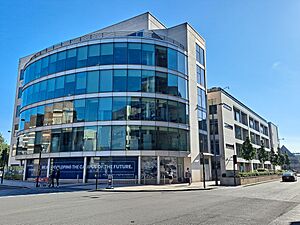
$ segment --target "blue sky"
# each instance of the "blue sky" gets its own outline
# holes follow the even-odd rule
[[[300,31],[299,27],[300,15],[300,1],[296,0],[285,1],[277,0],[251,0],[245,1],[235,0],[209,0],[181,1],[177,0],[167,1],[155,0],[151,1],[131,0],[126,1],[71,0],[53,0],[49,1],[33,0],[10,0],[0,2],[0,62],[1,66],[0,75],[1,79],[0,92],[0,131],[8,140],[10,135],[7,131],[11,129],[18,61],[22,57],[62,41],[77,37],[131,17],[144,12],[149,11],[167,26],[171,26],[184,22],[188,22],[206,39],[207,49],[207,66],[208,86],[230,87],[229,92],[263,117],[279,126],[280,136],[286,138],[282,143],[295,152],[300,152],[300,119],[297,118],[297,114],[300,110],[299,98],[300,94],[299,87],[300,79],[298,75],[300,70]]]

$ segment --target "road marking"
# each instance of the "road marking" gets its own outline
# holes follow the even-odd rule
[[[71,194],[76,192],[50,192],[48,193],[42,193],[28,194],[16,195],[4,196],[0,196],[0,198],[10,198],[25,197],[33,197],[38,196],[36,197],[41,196],[51,195],[66,194]],[[76,193],[84,192],[88,192],[86,191],[79,191],[77,192]]]

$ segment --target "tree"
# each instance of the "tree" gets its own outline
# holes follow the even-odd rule
[[[268,158],[268,154],[264,147],[263,143],[262,143],[260,148],[256,151],[258,151],[258,158],[261,163],[263,166],[264,169],[264,162],[268,160],[269,156]]]
[[[286,152],[284,156],[285,160],[285,163],[284,163],[288,168],[290,165],[290,161],[289,157],[287,153]]]
[[[249,137],[247,137],[242,146],[241,150],[241,154],[244,159],[248,161],[254,159],[254,158],[256,154],[256,152],[251,143]]]
[[[282,151],[278,151],[278,165],[282,167],[284,166],[285,162],[285,156],[280,152]]]
[[[9,150],[9,146],[6,142],[4,138],[0,132],[0,167],[2,167],[2,168],[6,165],[8,164]]]

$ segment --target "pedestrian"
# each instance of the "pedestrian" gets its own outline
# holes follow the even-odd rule
[[[192,182],[191,177],[191,173],[188,167],[187,170],[185,174],[186,180],[189,184],[190,186],[191,184],[191,180]]]
[[[173,173],[170,169],[169,171],[169,175],[168,173],[169,179],[169,184],[172,184],[173,180]]]
[[[56,184],[58,188],[59,186],[60,172],[60,168],[58,167],[56,171]]]
[[[51,182],[52,183],[48,186],[53,187],[54,187],[54,182],[56,175],[56,170],[57,169],[53,168],[50,176]]]

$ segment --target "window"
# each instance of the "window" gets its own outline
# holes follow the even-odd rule
[[[189,147],[188,149],[188,132],[184,130],[180,129],[178,129],[178,145],[179,149],[177,150],[182,151],[188,151]]]
[[[249,124],[250,128],[254,129],[254,122],[253,118],[249,117]]]
[[[142,104],[141,108],[142,112],[141,111],[142,115],[142,120],[155,120],[155,110],[156,112],[155,104],[155,100],[153,99],[146,98],[142,98]]]
[[[167,93],[174,96],[178,96],[178,77],[172,74],[168,74],[168,82]]]
[[[210,134],[211,134],[214,135],[212,134],[218,135],[218,120],[216,119],[212,120],[210,120]]]
[[[77,99],[79,100],[74,100],[74,117],[73,121],[76,122],[84,122],[85,120],[85,99]]]
[[[154,93],[155,91],[155,72],[153,71],[147,70],[143,70],[142,73],[142,92],[149,92]]]
[[[139,43],[128,43],[128,64],[141,64],[141,44]]]
[[[209,108],[209,113],[210,115],[215,114],[217,114],[217,105],[210,105]]]
[[[204,66],[204,51],[197,43],[196,45],[196,60],[201,64]]]
[[[247,126],[248,126],[248,118],[247,114],[246,114],[242,112],[241,113],[241,119],[243,124]]]
[[[112,91],[113,81],[113,77],[112,75],[113,71],[111,70],[101,70],[100,73],[100,92],[110,92]]]
[[[142,44],[142,63],[143,65],[154,66],[154,62],[155,52],[154,45],[150,44]]]
[[[98,98],[89,98],[91,99],[86,99],[85,110],[85,121],[97,121],[98,107]]]
[[[151,150],[156,149],[156,132],[155,127],[147,126],[142,126],[141,129],[140,133],[141,141],[141,149],[144,150]]]
[[[162,46],[155,46],[155,52],[156,62],[156,66],[165,67],[167,67],[167,48]]]
[[[184,79],[180,77],[178,77],[178,96],[183,98],[186,99],[187,99],[187,81]]]
[[[127,119],[130,120],[140,120],[141,116],[141,99],[136,97],[128,97],[127,100],[128,107],[127,112],[128,112]]]
[[[82,94],[86,93],[86,72],[80,72],[82,73],[77,73],[76,76],[76,83],[75,94]]]
[[[168,69],[177,70],[178,70],[178,66],[177,61],[178,57],[177,55],[177,51],[173,49],[169,48],[168,49]]]
[[[64,96],[64,81],[65,77],[64,76],[60,76],[60,77],[55,78],[55,95],[56,99],[58,97],[60,97]]]
[[[61,138],[61,147],[60,151],[63,152],[68,152],[72,150],[72,128],[64,128],[62,129]]]
[[[168,80],[167,79],[167,73],[157,72],[156,71],[155,83],[155,87],[156,93],[161,93],[166,94],[168,90],[167,85]]]
[[[82,47],[77,48],[77,68],[85,67],[87,64],[87,59],[88,47],[86,46]]]
[[[169,145],[168,150],[178,150],[178,129],[174,128],[168,128],[168,143]]]
[[[99,71],[92,71],[87,73],[87,86],[86,93],[93,93],[98,92],[99,86]]]
[[[140,127],[138,126],[127,126],[127,127],[126,148],[128,150],[136,150],[140,149]]]
[[[126,97],[113,97],[113,120],[126,120]]]
[[[35,78],[34,76],[35,79],[40,78],[41,74],[41,60],[39,60],[35,62]],[[58,59],[60,60],[60,58]],[[60,63],[60,61],[58,62]]]
[[[56,70],[56,72],[60,72],[65,70],[66,60],[66,51],[62,51],[58,53],[57,54]]]
[[[48,74],[48,73],[49,57],[45,57],[41,59],[41,76],[44,76]],[[27,83],[26,80],[26,75],[25,78],[25,83]]]
[[[219,140],[215,140],[215,143],[216,155],[220,155],[220,151]],[[213,155],[215,151],[214,148],[214,143],[212,139],[210,144],[211,148],[211,152]]]
[[[45,106],[39,106],[37,107],[37,111],[36,126],[39,127],[40,127],[44,125],[44,120]]]
[[[111,145],[112,150],[125,150],[125,145],[126,131],[126,127],[124,126],[112,126],[112,147]]]
[[[186,108],[186,104],[185,104],[178,102],[178,122],[181,123],[185,123],[183,124],[187,123],[187,118],[188,116],[186,110],[187,106]]]
[[[54,79],[49,79],[47,82],[47,99],[51,99],[54,98],[55,88],[55,79],[53,78]]]
[[[65,83],[64,94],[65,96],[69,96],[74,95],[75,91],[75,74],[69,74],[71,75],[67,75],[65,78]]]
[[[51,143],[50,152],[58,152],[60,151],[61,139],[61,129],[53,129],[51,133]]]
[[[75,69],[76,67],[77,59],[76,48],[72,48],[74,49],[68,49],[67,52],[66,64],[65,66],[66,70],[68,70]]]
[[[127,62],[127,43],[114,43],[114,63],[117,64],[126,64]]]
[[[206,134],[199,133],[199,147],[201,152],[206,152],[207,154],[208,150],[208,138]]]
[[[177,102],[173,101],[168,101],[168,114],[169,116],[168,121],[171,122],[177,123],[178,121],[178,112],[177,110],[178,106]]]
[[[47,82],[46,80],[41,82],[40,83],[39,98],[42,102],[43,101],[46,100],[47,94]]]
[[[206,87],[205,77],[205,73],[203,69],[199,66],[197,64],[197,83],[203,86],[204,87]]]
[[[234,119],[239,122],[241,122],[241,115],[240,112],[241,114],[240,110],[239,110],[235,108],[234,109]]]
[[[207,106],[206,98],[206,94],[204,90],[200,88],[197,88],[198,106],[202,109],[206,110],[206,104]]]
[[[92,45],[88,46],[88,57],[87,66],[92,66],[99,65],[100,59],[100,44],[94,44],[96,45]]]
[[[84,146],[83,150],[86,151],[96,151],[97,132],[97,126],[86,126],[88,127],[84,127]]]
[[[112,118],[112,98],[110,97],[106,97],[108,98],[99,98],[99,102],[98,115],[98,120],[104,121],[107,120],[111,120]]]
[[[130,92],[137,92],[141,91],[141,70],[128,70],[127,87],[127,91]]]
[[[156,100],[156,120],[159,121],[167,121],[168,117],[168,111],[167,109],[168,105],[167,100],[159,99],[160,100]]]
[[[53,124],[62,124],[63,114],[63,102],[56,102],[58,103],[54,103],[53,106]]]
[[[178,71],[184,74],[187,74],[187,59],[185,55],[180,52],[178,52]]]
[[[72,151],[83,151],[84,139],[84,127],[74,127],[73,130],[73,144]]]
[[[103,151],[104,150],[110,150],[111,148],[111,126],[98,126],[97,141],[97,150]]]
[[[224,127],[228,129],[233,130],[233,126],[227,123],[224,123]]]
[[[53,123],[53,104],[47,104],[49,105],[45,105],[44,123],[45,126],[52,125]]]
[[[73,101],[64,101],[63,104],[63,123],[73,123],[74,111],[74,105]]]
[[[243,134],[243,140],[245,141],[248,136],[249,138],[249,134],[248,130],[244,129],[242,129],[243,133],[242,136]]]
[[[114,92],[126,92],[127,88],[126,86],[127,82],[127,70],[114,70],[113,84],[113,88]]]
[[[111,43],[104,43],[106,44],[101,44],[101,49],[100,62],[102,65],[113,64],[113,52],[114,54],[113,44]]]
[[[56,64],[57,54],[53,54],[49,56],[49,62],[48,73],[51,74],[55,73],[56,71]]]
[[[156,127],[157,131],[157,137],[160,137],[156,139],[157,143],[157,149],[160,150],[168,150],[170,146],[169,145],[169,135],[168,128],[166,127]]]
[[[235,131],[235,138],[242,140],[242,128],[238,126],[234,125]]]
[[[206,122],[207,117],[206,112],[204,110],[200,109],[198,111],[198,126],[200,130],[202,130],[206,131],[207,129],[207,120]]]

